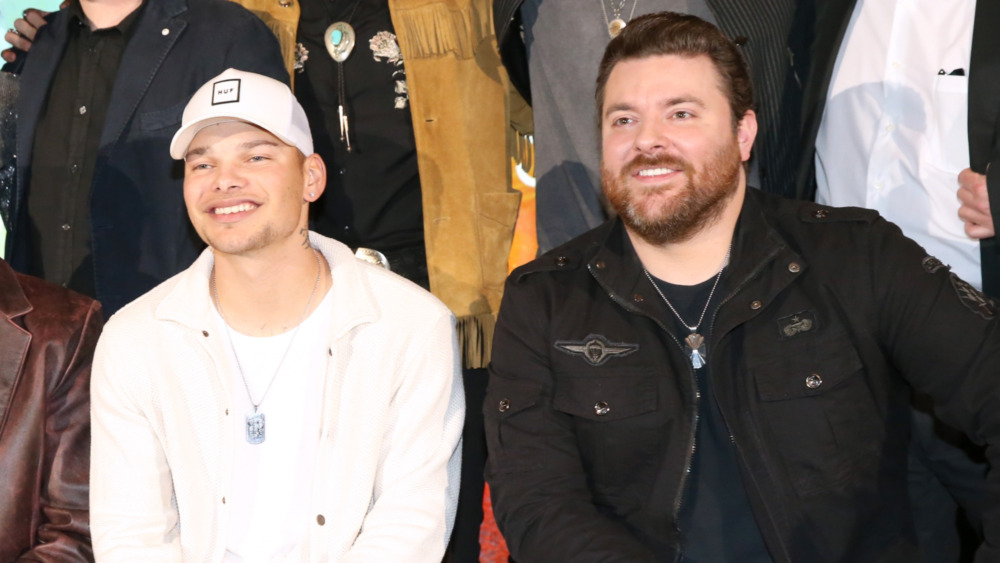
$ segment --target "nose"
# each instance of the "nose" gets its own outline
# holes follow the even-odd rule
[[[637,151],[644,153],[657,152],[661,150],[665,150],[669,144],[669,139],[666,133],[666,128],[663,124],[656,120],[644,120],[638,124],[636,131],[634,142],[634,146]]]
[[[245,187],[246,183],[246,179],[241,169],[238,165],[232,164],[221,163],[216,167],[217,174],[215,182],[215,191],[228,191]]]

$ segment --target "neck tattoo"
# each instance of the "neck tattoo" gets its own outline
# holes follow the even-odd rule
[[[210,283],[212,295],[218,311],[224,322],[229,345],[236,360],[237,366],[247,394],[254,409],[253,414],[247,414],[245,418],[246,430],[246,439],[251,444],[259,444],[265,441],[265,416],[259,409],[273,384],[302,324],[305,320],[317,292],[322,272],[322,264],[317,249],[311,248],[317,262],[317,273],[313,288],[306,305],[287,345],[260,399],[255,401],[244,373],[237,353],[232,341],[231,330],[225,316],[218,294],[214,267],[212,273]]]
[[[705,365],[707,360],[707,355],[704,336],[697,331],[703,321],[725,268],[729,261],[731,250],[731,244],[717,274],[708,297],[698,320],[694,325],[688,325],[656,284],[648,271],[644,269],[644,273],[656,291],[683,326],[691,332],[684,340],[687,345],[690,360],[694,369],[699,369]]]

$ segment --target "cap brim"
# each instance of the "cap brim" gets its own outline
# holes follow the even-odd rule
[[[257,123],[252,119],[238,115],[227,115],[206,118],[183,126],[175,134],[170,145],[170,156],[176,160],[183,160],[187,153],[191,142],[198,133],[205,128],[215,124],[230,122],[244,122],[260,128],[270,133],[286,144],[302,150],[297,144],[284,136],[277,133],[269,128]]]

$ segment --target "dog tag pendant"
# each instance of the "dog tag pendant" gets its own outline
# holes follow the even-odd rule
[[[264,442],[265,438],[265,419],[264,414],[256,411],[256,408],[254,413],[246,415],[246,435],[247,441],[251,444],[259,444]]]
[[[696,332],[693,332],[684,339],[689,348],[689,354],[693,368],[695,369],[699,369],[705,365],[705,356],[704,337]]]

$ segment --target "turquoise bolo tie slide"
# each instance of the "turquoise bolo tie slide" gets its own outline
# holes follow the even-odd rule
[[[330,55],[338,64],[338,110],[341,142],[345,143],[347,152],[351,152],[349,124],[348,117],[345,107],[345,95],[343,62],[347,60],[355,46],[356,36],[354,29],[349,23],[341,21],[330,25],[324,33],[324,43]]]

